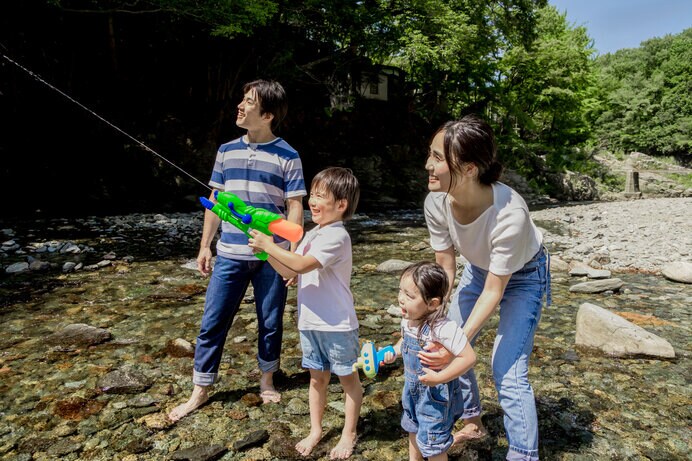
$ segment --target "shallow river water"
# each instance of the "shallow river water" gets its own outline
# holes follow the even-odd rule
[[[182,232],[174,219],[168,226],[147,228],[135,225],[95,231],[73,225],[47,225],[34,230],[33,240],[68,238],[95,248],[83,258],[97,262],[106,251],[116,253],[112,264],[98,270],[63,273],[59,270],[0,276],[0,455],[1,459],[133,460],[202,459],[245,460],[280,460],[297,458],[292,446],[308,433],[307,372],[299,367],[301,355],[295,323],[295,291],[291,289],[286,310],[282,370],[275,381],[284,398],[278,405],[260,405],[257,395],[256,324],[252,294],[248,293],[228,337],[218,384],[209,403],[174,425],[165,423],[164,414],[190,395],[192,359],[171,349],[170,342],[180,337],[194,344],[201,317],[207,280],[183,265],[195,256],[201,221],[193,219]],[[617,274],[626,284],[620,293],[591,295],[569,293],[570,280],[567,274],[553,274],[553,306],[544,310],[536,337],[530,373],[538,405],[542,460],[690,460],[692,418],[690,309],[692,288],[649,274]],[[397,341],[399,318],[386,312],[397,300],[398,275],[377,272],[374,267],[390,258],[414,261],[433,258],[431,250],[415,246],[428,238],[420,213],[399,213],[396,219],[362,215],[348,225],[354,244],[354,271],[352,285],[362,336],[383,345]],[[576,311],[582,302],[592,302],[615,312],[642,314],[640,326],[668,340],[676,351],[676,359],[616,358],[574,347]],[[354,460],[398,460],[407,458],[407,439],[399,427],[402,372],[400,363],[384,368],[374,380],[362,377],[365,393]],[[486,327],[475,346],[480,358],[476,370],[483,399],[484,421],[490,432],[488,439],[455,448],[451,460],[503,460],[507,445],[489,366],[496,317]],[[343,398],[336,380],[332,380],[325,420],[325,436],[311,459],[327,459],[343,425]],[[108,330],[113,338],[98,345],[76,346],[51,342],[52,333],[77,322]],[[104,376],[116,370],[140,376],[141,387],[122,393],[110,393],[103,383]]]

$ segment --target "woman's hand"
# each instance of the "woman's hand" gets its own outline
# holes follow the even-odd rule
[[[428,342],[423,348],[425,352],[419,352],[418,357],[423,365],[433,369],[441,369],[445,367],[456,357],[446,349],[438,342]]]

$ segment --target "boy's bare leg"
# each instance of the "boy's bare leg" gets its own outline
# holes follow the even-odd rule
[[[322,421],[325,409],[327,397],[327,390],[330,378],[330,371],[323,371],[310,369],[309,401],[311,429],[309,435],[296,444],[295,449],[303,456],[308,456],[320,440],[322,436]]]
[[[273,376],[274,372],[263,372],[260,381],[260,396],[265,404],[268,403],[278,403],[281,399],[281,395],[275,388],[273,384]]]
[[[425,461],[418,447],[416,439],[416,433],[409,433],[409,461]]]
[[[488,435],[487,429],[483,426],[480,415],[463,420],[465,425],[460,430],[454,434],[454,443],[457,443],[468,440],[474,440],[482,438]]]
[[[188,401],[176,407],[168,414],[168,418],[172,421],[175,422],[192,412],[204,404],[209,398],[208,390],[207,386],[194,385],[192,394]]]
[[[347,459],[353,452],[357,439],[357,424],[363,399],[363,390],[360,382],[358,373],[354,372],[353,374],[345,376],[339,376],[345,395],[345,421],[340,440],[330,453],[330,459]]]

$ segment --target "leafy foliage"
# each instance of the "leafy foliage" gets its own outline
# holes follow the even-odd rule
[[[518,137],[546,152],[564,147],[568,148],[580,144],[588,138],[589,127],[584,117],[585,108],[591,99],[588,90],[592,80],[592,70],[590,56],[592,52],[591,43],[583,27],[569,28],[565,16],[552,7],[546,7],[538,11],[537,38],[530,46],[515,46],[507,51],[500,63],[501,77],[498,82],[503,91],[496,111],[501,118],[502,134]]]
[[[616,181],[592,160],[592,152],[606,147],[618,155],[630,150],[689,159],[692,129],[692,30],[644,42],[641,47],[594,58],[592,44],[585,28],[567,24],[566,17],[544,0],[30,0],[0,5],[0,40],[8,50],[22,50],[18,57],[31,68],[144,139],[148,139],[199,176],[207,175],[209,151],[238,133],[233,117],[242,83],[255,78],[278,79],[289,91],[291,108],[282,132],[302,154],[308,176],[327,164],[351,165],[367,182],[365,198],[389,196],[412,203],[418,199],[422,158],[428,136],[444,121],[475,111],[495,125],[502,162],[525,176],[535,188],[549,193],[555,173],[578,172],[617,186]],[[73,129],[84,121],[34,110],[45,98],[16,73],[4,73],[0,80],[6,120],[27,120],[29,128],[9,129],[0,151],[16,152],[33,133],[29,124],[39,124],[50,143],[63,136],[66,144],[76,143]],[[114,169],[108,181],[101,174],[83,174],[97,201],[107,193],[123,195],[122,173]],[[104,133],[87,131],[74,149],[88,159],[96,142],[113,157],[122,154],[122,139],[103,143]],[[141,184],[154,177],[150,188],[171,187],[169,175],[140,155],[134,157]],[[386,74],[389,81],[387,101],[368,99],[363,91]],[[23,171],[32,156],[11,156],[11,165],[0,172],[0,184],[14,178],[11,170]],[[50,158],[41,164],[45,175],[62,185],[65,172]],[[75,197],[81,194],[78,180],[72,180]],[[37,111],[50,121],[38,122]],[[91,163],[75,161],[86,170]],[[66,110],[59,102],[53,110]]]
[[[599,76],[597,90],[603,105],[591,114],[594,121],[595,134],[606,146],[627,151],[638,151],[655,155],[671,155],[689,158],[692,145],[692,27],[676,35],[670,35],[645,41],[640,48],[620,50],[596,59],[596,65]]]

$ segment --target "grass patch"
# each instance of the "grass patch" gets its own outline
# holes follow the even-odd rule
[[[692,174],[673,173],[669,173],[664,175],[671,180],[682,186],[686,188],[692,188]]]

